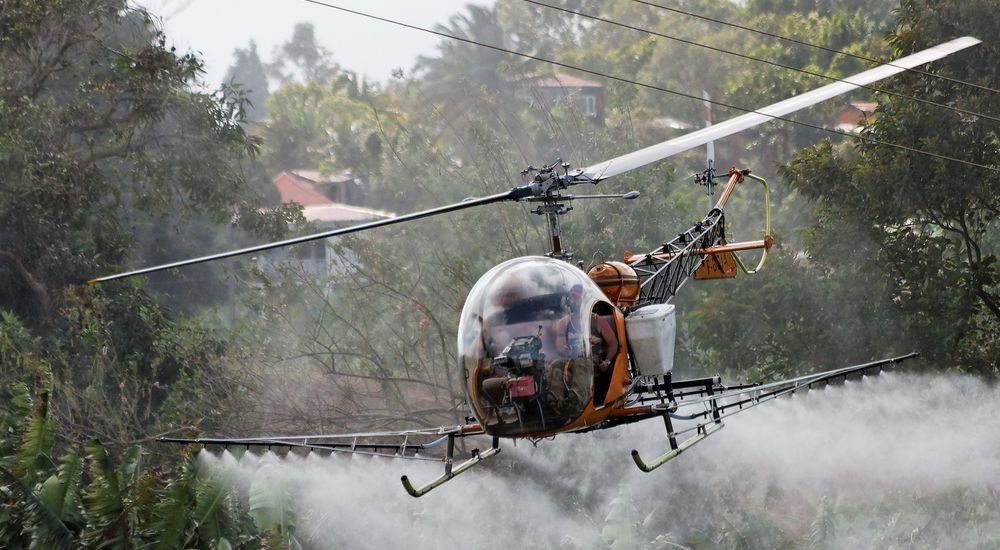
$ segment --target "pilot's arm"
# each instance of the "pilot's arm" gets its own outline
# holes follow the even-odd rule
[[[569,316],[564,316],[553,323],[550,328],[548,333],[552,339],[556,352],[561,355],[567,356],[571,356],[571,350],[566,337],[568,329]]]
[[[612,362],[617,355],[619,348],[619,344],[617,336],[606,316],[596,315],[593,320],[597,329],[598,333],[605,343],[605,356],[602,361],[598,366],[601,371],[605,372],[612,366]]]

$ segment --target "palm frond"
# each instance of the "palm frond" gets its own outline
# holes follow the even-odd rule
[[[236,486],[236,472],[231,469],[221,469],[206,473],[199,469],[199,484],[193,516],[198,528],[198,536],[200,540],[221,546],[228,544],[230,538],[238,538],[240,531],[240,512],[234,504],[233,494]]]
[[[39,392],[38,398],[35,409],[22,436],[17,456],[17,470],[28,483],[32,483],[38,478],[40,473],[55,470],[55,465],[49,456],[53,446],[55,430],[55,422],[48,414],[48,392]]]
[[[9,394],[9,399],[4,408],[6,413],[0,428],[6,437],[0,438],[0,465],[9,467],[17,463],[17,456],[21,435],[24,431],[26,423],[31,417],[31,412],[33,408],[31,394],[27,384],[22,381],[11,385],[8,390]]]
[[[0,482],[12,498],[16,500],[27,521],[21,528],[22,532],[30,534],[33,547],[60,549],[71,549],[77,546],[72,532],[46,505],[41,499],[12,472],[6,468],[0,468]]]
[[[294,522],[291,507],[291,499],[285,484],[274,475],[273,464],[264,463],[255,477],[249,489],[249,511],[260,533],[264,533],[276,526],[282,534],[291,534],[294,529]]]
[[[39,493],[39,497],[54,514],[62,521],[70,526],[77,525],[82,526],[82,500],[81,496],[83,475],[83,461],[78,452],[78,447],[72,446],[61,457],[58,472],[49,477],[43,484]]]
[[[197,480],[193,463],[193,455],[189,454],[183,462],[178,476],[168,484],[154,512],[156,519],[151,528],[156,534],[157,542],[155,546],[156,550],[180,549],[188,546],[189,533],[194,531],[194,524],[191,520],[189,511],[195,504],[196,486]]]
[[[99,544],[103,547],[126,547],[129,536],[128,522],[124,512],[124,495],[121,490],[121,482],[106,448],[98,440],[93,440],[85,446],[91,479],[86,489],[84,514],[87,525],[83,538],[86,543]]]

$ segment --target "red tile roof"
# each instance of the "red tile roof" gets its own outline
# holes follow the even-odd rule
[[[874,102],[869,102],[853,101],[843,108],[837,119],[836,128],[843,131],[855,131],[860,126],[875,119],[874,113],[879,105]]]
[[[303,206],[303,215],[308,221],[323,222],[361,221],[394,217],[391,213],[362,207],[343,204],[335,202],[315,188],[313,183],[320,181],[339,183],[349,182],[353,178],[333,179],[329,178],[343,178],[339,176],[321,177],[319,171],[298,170],[281,172],[273,181],[280,194],[282,203],[297,203]],[[316,176],[315,180],[308,176]]]
[[[328,204],[332,202],[327,196],[316,190],[314,186],[306,180],[289,172],[283,172],[274,178],[273,182],[280,194],[280,201],[283,203],[297,203],[305,206],[321,204]]]

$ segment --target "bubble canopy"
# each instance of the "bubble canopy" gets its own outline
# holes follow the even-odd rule
[[[584,272],[564,262],[546,257],[525,257],[506,261],[487,272],[472,289],[463,309],[459,327],[458,352],[468,397],[474,413],[485,430],[492,435],[524,435],[560,429],[573,423],[584,412],[593,395],[594,371],[590,341],[591,312],[597,303],[608,303],[604,295]]]

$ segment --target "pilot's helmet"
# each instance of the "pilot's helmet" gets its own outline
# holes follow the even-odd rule
[[[509,276],[497,292],[493,296],[493,304],[500,307],[506,307],[517,303],[525,299],[527,295],[527,289],[519,276]]]
[[[582,284],[574,284],[565,296],[563,304],[567,311],[572,312],[578,312],[581,307],[584,294],[584,290]]]

